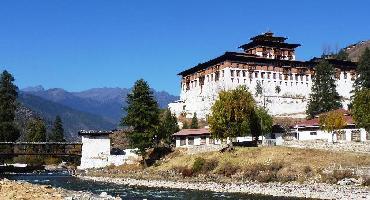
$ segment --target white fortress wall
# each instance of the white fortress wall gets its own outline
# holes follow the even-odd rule
[[[312,78],[310,74],[301,75],[294,73],[290,76],[288,76],[288,80],[284,80],[284,74],[281,72],[274,72],[261,70],[257,70],[250,72],[245,69],[226,67],[220,71],[219,81],[215,81],[215,73],[205,75],[204,85],[200,87],[198,78],[190,82],[190,90],[186,90],[185,84],[182,85],[179,102],[169,104],[169,107],[177,116],[184,112],[189,119],[196,111],[198,118],[204,118],[208,115],[213,104],[218,97],[218,93],[222,90],[226,90],[233,89],[241,85],[245,85],[254,96],[258,104],[261,106],[265,105],[271,115],[285,115],[300,114],[303,118],[305,112],[312,84]],[[353,87],[353,81],[350,73],[341,71],[340,78],[336,81],[338,94],[343,97],[343,107],[347,108]],[[256,97],[256,89],[257,81],[259,81],[263,89],[263,95]],[[279,93],[275,90],[278,85],[281,91]]]

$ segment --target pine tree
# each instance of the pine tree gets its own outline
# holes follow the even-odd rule
[[[60,116],[58,115],[57,115],[54,122],[52,132],[50,136],[49,141],[54,142],[65,142],[64,136],[64,132],[63,123]]]
[[[1,75],[0,80],[0,141],[5,141],[9,142],[18,140],[19,135],[19,131],[14,122],[16,107],[17,109],[17,102],[16,100],[18,95],[17,88],[13,83],[14,82],[14,78],[8,71],[4,70]]]
[[[322,60],[316,67],[315,75],[313,79],[313,83],[309,100],[306,111],[307,115],[311,118],[321,113],[330,111],[336,109],[341,108],[340,96],[336,90],[335,77],[335,70],[333,66],[326,60]]]
[[[160,126],[159,125],[158,138],[160,142],[161,140],[164,144],[169,145],[171,144],[172,140],[172,136],[174,133],[179,131],[179,128],[177,123],[177,119],[175,115],[171,113],[172,112],[168,109],[167,109],[161,119]]]
[[[369,48],[366,48],[364,52],[361,56],[359,60],[357,70],[358,76],[355,82],[354,87],[355,85],[355,90],[359,90],[362,88],[370,88],[370,52]]]
[[[28,123],[26,131],[26,140],[29,142],[46,142],[46,127],[44,121],[41,119],[31,119]]]
[[[121,121],[121,125],[131,127],[133,131],[128,134],[129,141],[131,146],[139,149],[140,153],[144,156],[147,149],[153,146],[156,129],[159,123],[159,110],[158,105],[156,101],[153,96],[153,92],[151,91],[149,86],[145,80],[141,79],[136,81],[132,91],[127,97],[127,101],[128,107],[125,108],[127,114]]]
[[[199,128],[198,124],[198,120],[197,115],[198,114],[194,113],[191,123],[191,124],[190,128],[193,129],[198,129]]]

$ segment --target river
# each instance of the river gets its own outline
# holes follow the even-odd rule
[[[120,185],[82,180],[72,176],[65,172],[43,172],[39,173],[10,174],[0,175],[2,177],[13,180],[21,180],[36,184],[49,185],[75,191],[88,191],[99,195],[102,192],[106,192],[110,195],[115,196],[119,196],[123,199],[131,200],[136,199],[191,199],[195,200],[200,199],[214,200],[219,199],[234,199],[257,200],[294,200],[300,198],[293,198],[277,197],[254,195],[231,193],[221,193],[205,191],[184,190],[156,188],[136,187],[129,187],[124,185]]]

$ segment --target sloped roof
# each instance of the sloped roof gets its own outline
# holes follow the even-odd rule
[[[329,113],[327,112],[319,115],[312,119],[307,120],[297,123],[295,127],[300,127],[315,126],[319,126],[319,116]],[[344,117],[345,122],[346,120],[347,125],[351,124],[355,124],[355,123],[349,111],[342,108],[341,109],[333,110],[336,111],[343,113]]]
[[[173,136],[182,136],[199,135],[209,135],[210,133],[208,129],[204,128],[200,129],[183,129],[178,132],[174,133]]]

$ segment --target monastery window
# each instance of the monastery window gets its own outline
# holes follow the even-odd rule
[[[347,72],[344,72],[344,79],[347,79]]]
[[[261,72],[261,77],[263,80],[265,73],[265,72]]]
[[[300,80],[303,81],[303,75],[300,75]]]
[[[210,81],[209,76],[208,74],[207,76],[207,82],[209,82]]]
[[[222,77],[224,77],[224,72],[226,71],[222,70]]]
[[[287,86],[287,82],[285,82],[286,87]]]
[[[237,79],[237,83],[239,83],[239,79]]]
[[[244,83],[246,83],[246,79],[244,79]]]
[[[293,82],[291,82],[291,86],[293,86]]]
[[[276,79],[276,73],[273,73],[273,79]]]
[[[282,74],[279,74],[279,79],[282,80]]]
[[[232,78],[234,75],[234,70],[230,70]]]
[[[231,78],[231,82],[233,82],[234,78]]]
[[[307,88],[308,87],[308,83],[306,83]]]
[[[295,76],[295,80],[298,81],[298,76],[300,76],[296,74]]]
[[[211,74],[211,81],[213,81],[213,74]]]
[[[218,81],[219,79],[219,71],[215,72],[215,81]]]
[[[255,72],[255,78],[258,78],[258,72]]]
[[[240,70],[236,70],[236,76],[239,77],[240,75]]]
[[[194,87],[198,86],[197,85],[197,80],[195,80],[194,83]]]
[[[290,74],[290,80],[293,80],[293,76],[294,75]]]
[[[279,84],[282,85],[282,81],[280,81]]]
[[[270,79],[270,77],[271,73],[269,71],[267,74],[267,78]]]
[[[309,81],[309,75],[306,75],[306,81]]]
[[[244,78],[246,75],[246,71],[244,70],[242,72]]]
[[[264,80],[262,80],[261,83],[264,84]]]

